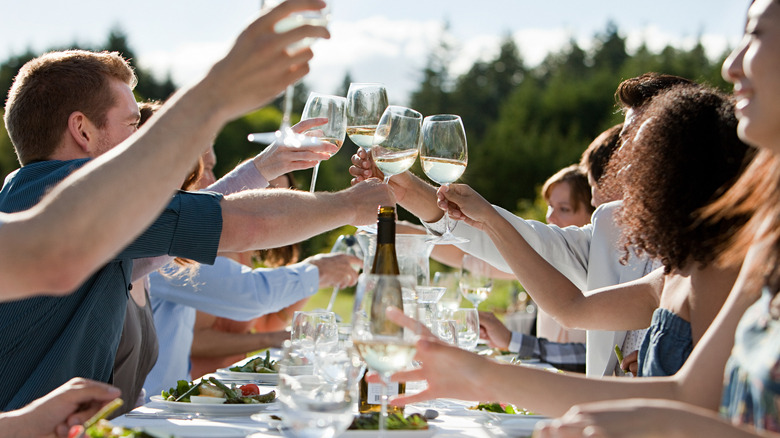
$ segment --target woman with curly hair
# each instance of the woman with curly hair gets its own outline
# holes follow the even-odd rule
[[[725,300],[737,275],[737,267],[721,267],[715,264],[709,252],[721,247],[746,219],[742,214],[722,221],[700,221],[697,213],[732,184],[752,155],[752,150],[737,138],[733,103],[728,97],[712,89],[695,85],[681,85],[661,93],[636,111],[623,133],[624,143],[613,166],[611,161],[608,170],[623,191],[625,203],[621,213],[624,223],[625,243],[663,261],[664,267],[639,280],[572,298],[556,296],[550,284],[566,281],[535,253],[524,248],[527,244],[503,217],[496,217],[494,208],[484,200],[478,202],[473,190],[461,185],[443,194],[451,205],[473,225],[488,233],[518,276],[528,280],[527,290],[532,294],[544,282],[547,290],[537,298],[540,305],[565,321],[606,329],[633,329],[649,325],[655,309],[660,306],[690,324],[693,343],[699,340]],[[421,393],[397,399],[394,403],[403,404],[438,397],[509,402],[546,415],[560,415],[573,404],[635,396],[684,399],[712,409],[718,406],[720,387],[711,385],[682,392],[674,378],[617,379],[608,377],[596,380],[570,375],[551,374],[541,370],[498,364],[426,339],[419,344],[417,357],[423,368],[396,374],[392,380],[428,380],[428,388]],[[662,335],[670,332],[673,338],[679,338],[680,321],[655,318],[657,322],[645,342],[645,361],[664,363],[673,368],[677,364],[665,356],[667,342]],[[645,245],[645,238],[673,232],[670,239]],[[718,372],[698,370],[708,384],[717,378]],[[635,222],[628,220],[638,214],[646,216]],[[469,205],[461,202],[465,193],[469,195]],[[684,203],[677,205],[667,204],[666,199]],[[440,372],[445,363],[450,372]],[[670,351],[680,348],[673,342]]]
[[[621,192],[624,204],[615,217],[622,230],[624,260],[633,252],[659,260],[663,267],[636,281],[585,294],[529,247],[521,234],[488,203],[466,185],[453,185],[441,191],[449,205],[451,217],[465,219],[468,224],[487,233],[528,292],[539,305],[565,326],[595,330],[636,330],[651,326],[642,343],[639,354],[639,376],[673,375],[682,365],[721,307],[736,278],[739,266],[724,268],[712,264],[716,252],[745,219],[741,217],[709,222],[698,221],[697,211],[714,200],[736,180],[753,152],[737,138],[733,102],[722,93],[699,85],[683,84],[674,86],[627,114],[627,123],[622,134],[625,143],[607,167],[607,178],[602,178],[602,189],[613,194]]]

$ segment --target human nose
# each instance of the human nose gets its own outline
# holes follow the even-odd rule
[[[735,83],[740,78],[744,76],[743,64],[745,52],[748,46],[748,38],[746,35],[740,43],[730,54],[724,62],[721,73],[724,80],[731,83]]]

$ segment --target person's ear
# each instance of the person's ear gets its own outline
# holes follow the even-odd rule
[[[91,143],[97,138],[94,124],[89,120],[85,114],[79,111],[75,111],[68,117],[68,133],[77,145],[82,149],[84,153],[89,153],[91,148]]]

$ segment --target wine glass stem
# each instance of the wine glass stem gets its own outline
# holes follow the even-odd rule
[[[389,181],[391,177],[391,175],[385,175],[383,181],[384,184],[389,184]]]
[[[283,133],[292,126],[290,120],[291,116],[294,93],[295,93],[294,84],[291,84],[287,86],[283,103],[283,115],[280,129]]]
[[[316,181],[318,174],[318,170],[320,165],[319,161],[315,166],[313,170],[311,182],[310,187],[310,192],[313,193],[315,192],[315,187]]]
[[[445,227],[445,231],[444,235],[447,236],[451,236],[452,232],[451,231],[451,222],[449,216],[448,211],[444,211]],[[449,184],[444,184],[444,186],[449,186]]]
[[[389,382],[389,376],[381,375],[381,379],[382,383],[380,393],[380,412],[378,428],[381,437],[386,428],[387,410],[388,396],[387,391]]]

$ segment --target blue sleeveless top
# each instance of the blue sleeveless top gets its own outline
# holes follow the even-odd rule
[[[663,376],[669,376],[675,374],[683,365],[692,351],[692,337],[690,323],[667,309],[659,308],[654,311],[651,324],[644,338],[638,354],[639,367],[638,376],[642,377]]]
[[[726,365],[724,387],[720,410],[721,416],[732,423],[751,425],[757,429],[780,432],[780,321],[769,313],[774,294],[765,288],[760,299],[745,312],[736,330],[734,346],[730,357]]]

